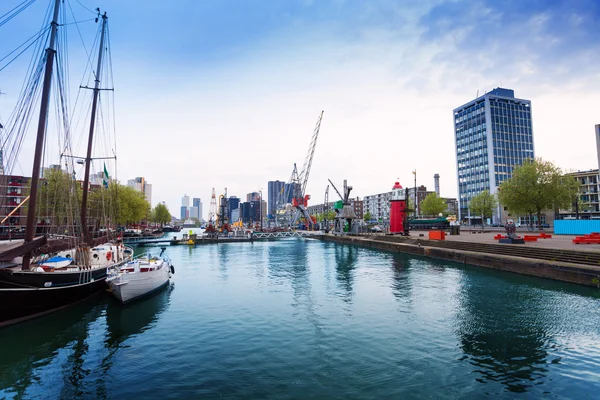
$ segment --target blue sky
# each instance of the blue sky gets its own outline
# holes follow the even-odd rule
[[[600,122],[600,1],[357,1],[341,0],[319,1],[155,1],[79,0],[90,10],[98,6],[108,12],[113,56],[120,180],[143,175],[154,185],[153,203],[164,199],[175,214],[183,194],[203,198],[206,217],[211,187],[242,197],[248,192],[266,188],[268,179],[288,180],[294,162],[302,163],[319,111],[326,110],[308,189],[314,201],[321,202],[328,177],[340,183],[346,177],[360,196],[387,191],[396,179],[409,183],[412,169],[418,169],[418,183],[433,187],[433,173],[441,173],[442,195],[456,196],[456,168],[453,144],[452,109],[497,86],[515,89],[516,96],[532,100],[536,155],[555,162],[565,169],[597,169],[593,125]],[[36,4],[0,29],[0,57],[39,29],[48,0],[37,0]],[[20,69],[16,65],[0,73],[0,117],[6,120]],[[79,21],[94,17],[75,0],[67,0]],[[80,25],[88,47],[97,28],[93,21]],[[0,6],[0,14],[21,2],[17,0],[5,0]],[[69,38],[78,38],[73,30]]]

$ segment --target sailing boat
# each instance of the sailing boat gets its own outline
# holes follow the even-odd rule
[[[75,238],[52,238],[47,235],[35,237],[37,223],[38,191],[40,184],[40,173],[48,119],[49,101],[52,84],[53,66],[57,51],[55,47],[58,25],[58,19],[61,0],[55,0],[50,31],[49,45],[46,51],[44,75],[33,165],[24,243],[10,249],[0,252],[0,326],[6,325],[45,314],[78,302],[106,289],[106,280],[108,269],[122,265],[130,261],[134,250],[124,246],[120,240],[110,241],[108,236],[97,238],[92,237],[87,222],[88,194],[90,187],[90,167],[92,160],[92,148],[98,99],[107,20],[106,12],[102,17],[100,43],[93,95],[85,169],[80,217],[81,227],[80,236]]]

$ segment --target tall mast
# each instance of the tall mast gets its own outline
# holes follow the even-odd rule
[[[46,50],[46,60],[43,86],[35,149],[32,175],[30,189],[30,197],[27,217],[25,237],[25,242],[31,242],[35,234],[37,224],[36,211],[39,180],[46,130],[50,96],[53,71],[53,66],[56,52],[55,48],[55,43],[57,34],[60,0],[55,0],[53,18],[51,24],[51,31],[49,47]],[[26,270],[29,269],[31,253],[24,255],[22,269]]]
[[[83,186],[83,191],[81,211],[81,221],[84,240],[87,244],[91,244],[91,235],[90,235],[87,223],[87,205],[89,185],[89,179],[92,156],[92,151],[96,114],[98,97],[100,89],[99,89],[101,73],[103,52],[104,47],[105,31],[107,19],[106,12],[102,16],[102,23],[100,45],[97,64],[95,84],[93,91],[93,97],[87,152],[85,162],[85,174]]]

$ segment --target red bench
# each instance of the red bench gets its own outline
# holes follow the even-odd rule
[[[524,234],[523,239],[524,241],[529,242],[533,242],[537,241],[538,237],[539,236],[525,235]]]

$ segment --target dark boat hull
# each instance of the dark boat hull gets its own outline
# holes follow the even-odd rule
[[[106,280],[107,268],[96,268],[96,269],[65,273],[55,273],[15,272],[5,269],[0,271],[0,327],[43,315],[76,303],[92,296],[107,288]]]

